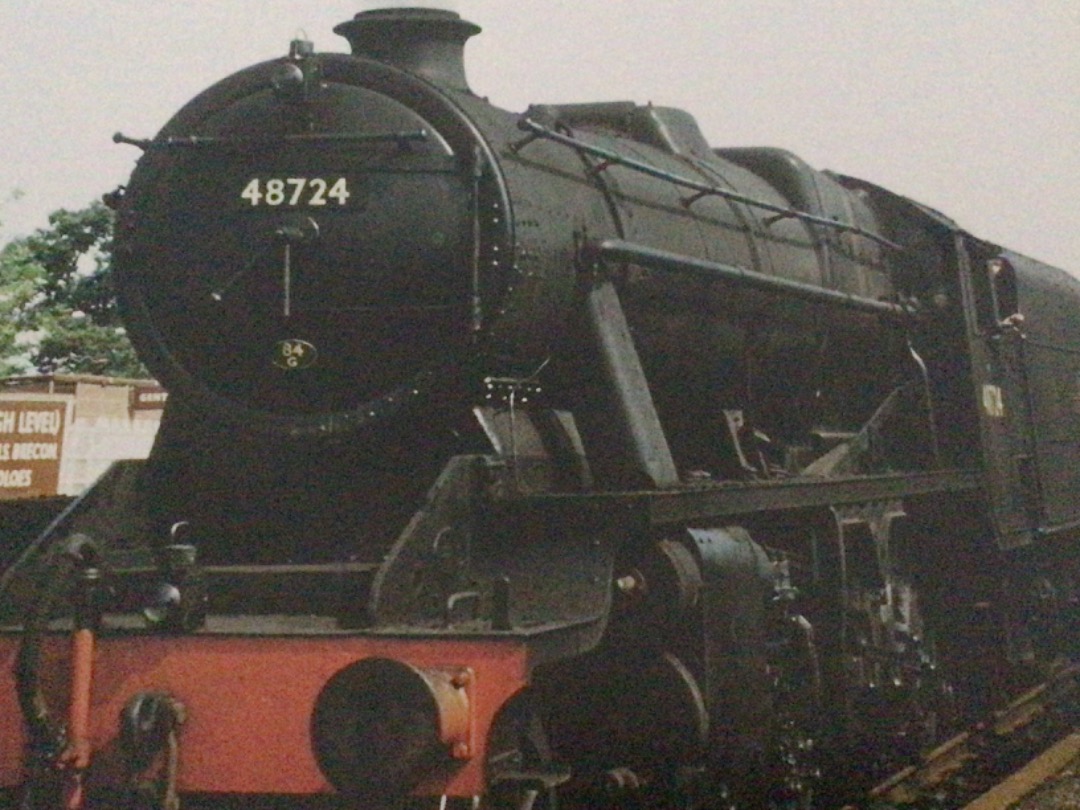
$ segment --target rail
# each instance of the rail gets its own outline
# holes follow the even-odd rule
[[[697,193],[682,202],[688,207],[702,197],[713,196],[773,213],[769,223],[783,219],[793,219],[861,236],[893,250],[902,251],[902,246],[874,232],[855,225],[772,203],[658,168],[652,165],[588,143],[546,127],[528,118],[519,119],[518,127],[529,134],[522,140],[512,145],[510,150],[517,152],[536,139],[541,138],[570,147],[580,152],[599,158],[603,161],[596,171],[601,171],[612,165],[618,165],[690,190]]]
[[[1080,688],[1080,664],[1061,667],[1050,679],[1022,695],[983,723],[953,738],[924,756],[921,761],[902,770],[872,790],[865,804],[847,806],[843,810],[859,810],[863,808],[921,806],[933,796],[937,806],[962,807],[966,810],[985,810],[1010,806],[1006,804],[987,804],[1016,771],[1017,748],[1029,752],[1020,762],[1027,762],[1041,751],[1047,753],[1073,729],[1077,693]],[[1060,750],[1051,759],[1061,761]],[[1030,773],[1020,781],[1031,781]],[[950,799],[942,804],[942,796]]]
[[[249,148],[276,146],[283,144],[374,143],[393,142],[403,149],[410,143],[427,141],[431,135],[424,129],[419,130],[371,133],[297,133],[269,136],[173,136],[157,139],[139,139],[130,137],[118,132],[113,135],[114,143],[132,145],[143,150],[160,149],[214,147]]]

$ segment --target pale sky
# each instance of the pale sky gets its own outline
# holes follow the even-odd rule
[[[774,146],[790,149],[812,165],[863,178],[940,210],[972,233],[1080,274],[1080,0],[465,0],[417,3],[452,8],[485,29],[466,46],[466,69],[472,89],[506,110],[521,111],[531,103],[626,100],[683,108],[693,113],[713,146]],[[213,82],[247,65],[285,54],[289,41],[302,31],[323,51],[346,51],[346,43],[330,29],[359,11],[390,4],[360,0],[0,0],[0,22],[8,53],[0,97],[0,243],[45,225],[48,212],[60,207],[79,208],[125,181],[138,154],[134,148],[111,144],[113,131],[148,138],[187,100]]]

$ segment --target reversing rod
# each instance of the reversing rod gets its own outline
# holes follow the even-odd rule
[[[585,261],[630,263],[651,269],[683,273],[714,281],[733,282],[764,291],[786,294],[815,303],[827,304],[883,316],[899,321],[910,321],[916,313],[910,307],[897,303],[859,296],[842,291],[824,288],[735,266],[709,261],[616,239],[608,239],[589,243],[583,250]]]

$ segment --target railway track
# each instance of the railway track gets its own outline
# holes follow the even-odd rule
[[[1008,807],[1017,810],[1062,810],[1080,807],[1080,732],[1074,732],[1056,743],[1035,759],[966,806],[963,810],[1001,810]]]
[[[986,721],[953,738],[874,788],[863,803],[845,806],[844,810],[1002,810],[1027,807],[1021,803],[1061,773],[1067,773],[1080,756],[1080,664],[1061,667],[1045,682],[1023,694]],[[1031,810],[1048,810],[1073,805],[1033,804]]]

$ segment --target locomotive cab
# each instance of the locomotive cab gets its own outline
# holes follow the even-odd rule
[[[1071,459],[1080,447],[1080,424],[1078,407],[1080,371],[1077,355],[1080,339],[1074,312],[1080,304],[1080,284],[1068,274],[1027,257],[968,240],[972,265],[968,322],[971,355],[981,361],[972,365],[983,456],[988,475],[997,542],[1003,549],[1020,548],[1071,532],[1079,523],[1080,482]]]

